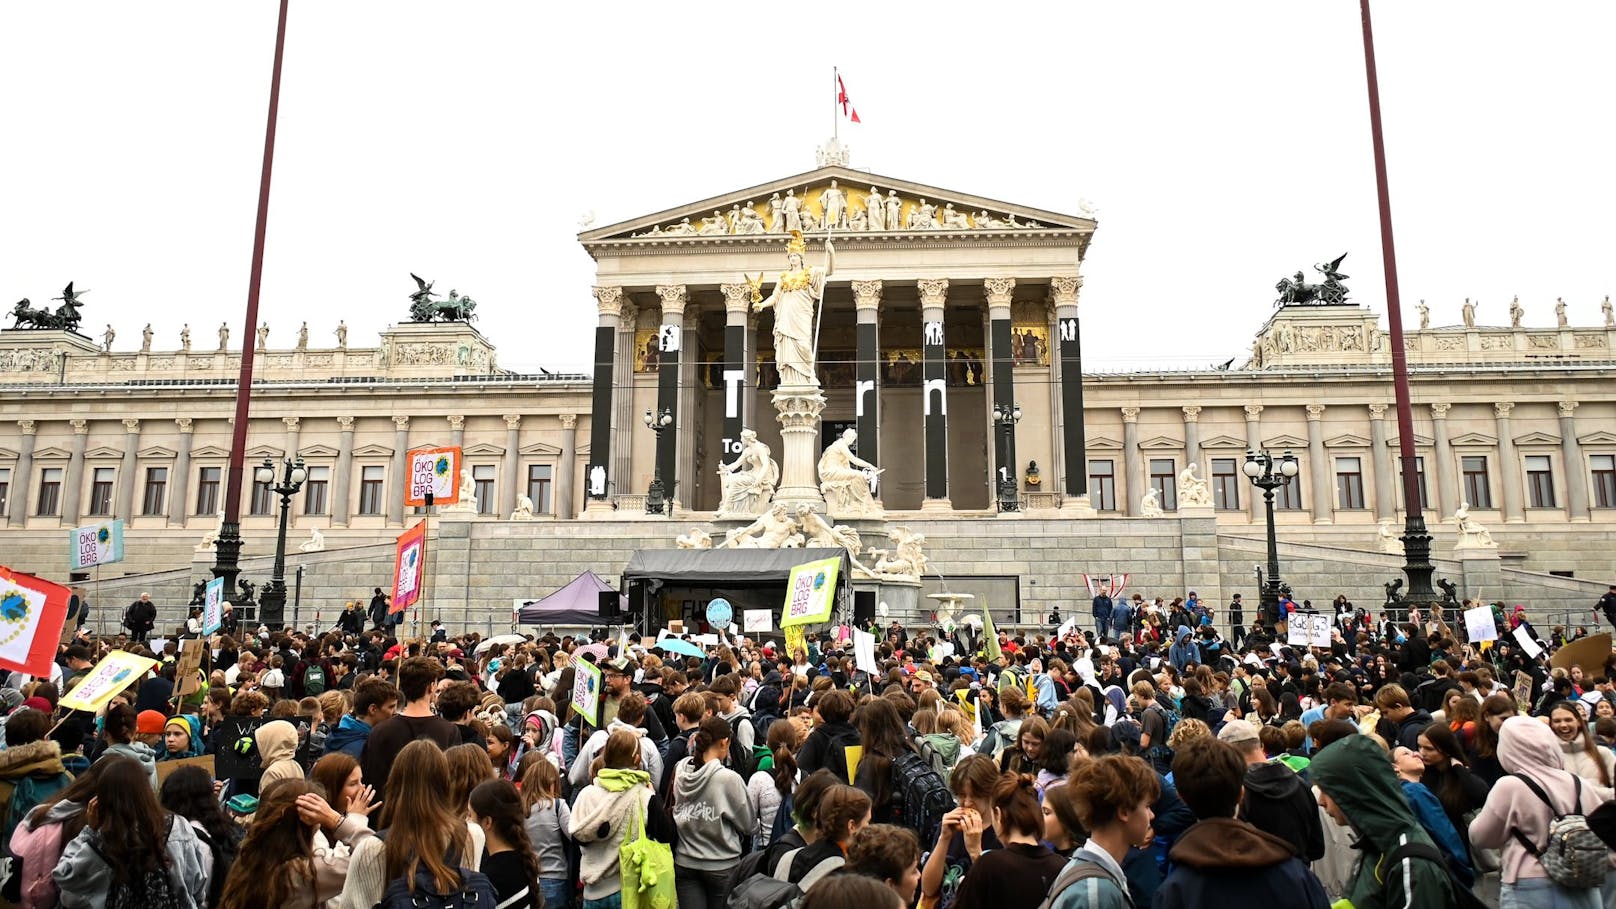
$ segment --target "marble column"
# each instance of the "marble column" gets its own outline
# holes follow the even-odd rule
[[[1057,276],[1050,279],[1049,295],[1056,321],[1058,356],[1052,359],[1052,370],[1058,374],[1060,392],[1058,396],[1061,430],[1057,448],[1057,467],[1063,478],[1063,510],[1081,515],[1093,515],[1089,495],[1079,316],[1079,292],[1084,280],[1079,276]]]
[[[1574,522],[1587,522],[1591,520],[1588,491],[1588,473],[1577,437],[1574,410],[1579,406],[1577,401],[1560,401],[1558,405],[1558,415],[1569,517]]]
[[[864,460],[880,466],[879,400],[880,396],[880,350],[878,320],[882,291],[882,281],[851,281],[856,312],[856,369],[855,414],[858,437],[857,454]]]
[[[923,338],[923,402],[925,497],[922,504],[922,511],[952,511],[952,504],[949,498],[946,366],[946,352],[944,333],[945,306],[949,281],[945,279],[923,279],[917,282],[922,314]]]
[[[552,512],[559,519],[569,519],[575,516],[574,502],[577,453],[577,414],[560,414],[559,418],[562,430],[560,460],[556,468]]]
[[[1185,445],[1186,464],[1196,464],[1197,476],[1206,481],[1210,475],[1207,466],[1202,463],[1198,421],[1202,406],[1189,405],[1181,407]]]
[[[188,494],[191,449],[194,436],[193,418],[175,418],[180,433],[170,480],[166,508],[168,526],[184,526],[192,506]]]
[[[465,419],[464,415],[447,415],[446,418],[451,432],[450,441],[450,446],[464,449]]]
[[[699,342],[699,304],[686,308],[681,335],[681,348],[688,342],[690,350],[680,353],[678,375],[678,406],[675,414],[682,415],[684,429],[675,428],[676,475],[679,482],[668,490],[672,502],[680,509],[694,508],[699,500],[700,486],[705,477],[700,477],[697,467],[696,437],[703,422],[696,396],[698,381],[697,370],[700,353]],[[716,463],[711,466],[716,481]]]
[[[11,526],[20,527],[25,524],[29,510],[28,499],[31,487],[33,464],[33,454],[36,440],[37,424],[35,420],[18,420],[17,424],[20,433],[18,457],[15,466],[11,488],[8,512],[8,521]]]
[[[1123,494],[1126,498],[1126,514],[1137,517],[1141,514],[1141,499],[1149,487],[1140,447],[1137,422],[1140,411],[1139,407],[1122,407],[1124,466],[1125,477]]]
[[[1513,441],[1510,415],[1515,404],[1507,402],[1498,402],[1494,404],[1496,433],[1498,440],[1498,449],[1503,517],[1506,523],[1524,523],[1525,519],[1523,500],[1524,484],[1522,478],[1522,466]]]
[[[1248,451],[1262,451],[1260,416],[1264,409],[1263,404],[1248,404],[1244,406],[1247,447]],[[1248,504],[1251,523],[1266,523],[1265,505],[1260,491],[1244,482],[1246,499]],[[1243,468],[1243,460],[1239,466]]]
[[[122,419],[126,434],[123,455],[120,463],[114,515],[127,521],[134,516],[134,502],[137,477],[138,450],[140,439],[140,419]]]
[[[498,509],[501,516],[508,518],[515,510],[519,495],[525,492],[525,479],[522,475],[519,437],[522,418],[520,414],[508,414],[503,416],[507,428],[501,472],[509,479],[499,487]]]
[[[598,318],[594,347],[591,422],[591,452],[589,469],[592,473],[597,468],[607,477],[614,476],[615,466],[611,459],[614,446],[612,431],[613,416],[617,409],[617,399],[631,397],[632,382],[619,383],[619,338],[624,292],[620,286],[593,287],[592,293],[597,302]],[[632,379],[632,349],[628,358],[629,379]],[[627,334],[630,345],[633,337],[632,326]],[[508,425],[512,417],[506,416]],[[599,500],[604,503],[604,495]]]
[[[1374,518],[1377,523],[1384,520],[1395,520],[1397,508],[1394,490],[1397,486],[1396,475],[1387,441],[1385,416],[1389,406],[1384,404],[1369,404],[1370,417],[1371,457],[1374,480]]]
[[[740,433],[745,427],[744,405],[753,384],[750,380],[746,354],[751,302],[751,291],[748,284],[720,284],[725,306],[725,319],[722,382],[724,397],[720,454],[719,463],[729,465],[740,452]]]
[[[296,460],[300,447],[300,418],[296,416],[289,416],[281,418],[286,429],[284,448],[284,458]]]
[[[1439,520],[1451,517],[1461,500],[1455,461],[1449,440],[1447,416],[1451,408],[1450,403],[1434,403],[1430,405],[1433,423],[1434,455],[1436,461],[1435,470],[1438,492],[1435,510]]]
[[[1326,407],[1319,404],[1306,405],[1310,466],[1312,481],[1311,511],[1314,524],[1325,524],[1333,522],[1334,490],[1323,436],[1322,417]]]
[[[351,495],[353,465],[352,461],[355,433],[355,418],[351,416],[339,416],[339,446],[337,458],[332,474],[332,497],[329,505],[332,525],[338,527],[347,526],[352,512]]]
[[[387,486],[386,516],[389,524],[400,525],[404,522],[403,502],[405,486],[407,480],[410,416],[399,415],[392,417],[395,427],[395,438],[393,456]],[[454,481],[459,482],[458,476]]]
[[[656,292],[661,301],[660,333],[658,339],[659,362],[657,403],[653,413],[659,417],[664,410],[672,414],[672,422],[668,429],[656,435],[655,466],[660,473],[664,495],[670,503],[679,499],[681,493],[678,458],[678,439],[686,433],[680,410],[681,396],[679,386],[685,310],[689,302],[688,288],[682,285],[657,285]]]
[[[1011,305],[1015,281],[1011,278],[989,278],[983,283],[989,318],[989,352],[993,370],[991,396],[994,407],[1004,412],[1015,408],[1014,374]],[[990,449],[994,452],[992,468],[994,482],[989,485],[989,501],[998,502],[998,484],[1008,480],[1019,491],[1018,464],[1014,423],[1007,431],[992,422],[992,407],[987,415],[994,442]]]
[[[62,500],[61,517],[64,524],[76,525],[80,516],[84,463],[87,444],[88,420],[74,419],[70,423],[74,433],[71,448],[70,458],[65,475]]]

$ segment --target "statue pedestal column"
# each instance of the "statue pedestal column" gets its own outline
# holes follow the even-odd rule
[[[1075,518],[1084,519],[1097,517],[1097,510],[1093,507],[1090,497],[1086,495],[1070,495],[1065,497],[1059,509],[1060,516],[1064,518]]]
[[[771,394],[777,411],[782,434],[782,461],[780,482],[772,498],[774,504],[784,503],[792,510],[805,503],[822,514],[826,509],[816,476],[820,420],[825,400],[818,386],[781,386]]]
[[[619,519],[619,515],[609,498],[598,498],[590,497],[580,518],[584,520],[614,520]]]

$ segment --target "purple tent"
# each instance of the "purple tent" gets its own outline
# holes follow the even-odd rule
[[[535,625],[590,626],[603,624],[599,610],[599,593],[616,589],[591,571],[586,570],[562,588],[539,600],[523,604],[519,611],[520,624]],[[627,599],[620,595],[620,612],[627,613]]]

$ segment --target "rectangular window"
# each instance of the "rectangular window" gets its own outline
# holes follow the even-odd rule
[[[1423,457],[1415,457],[1416,477],[1421,509],[1430,509],[1430,504],[1426,473],[1424,469],[1424,462]]]
[[[1297,476],[1288,478],[1283,485],[1275,489],[1275,510],[1302,510],[1301,479],[1301,466],[1300,459],[1298,459],[1299,470]]]
[[[552,465],[546,464],[529,464],[527,482],[527,495],[531,500],[536,514],[549,513],[551,509],[551,489],[553,470]]]
[[[1549,456],[1527,456],[1525,459],[1529,506],[1535,508],[1552,508],[1556,506],[1551,460]]]
[[[307,467],[307,477],[303,490],[305,515],[324,515],[328,513],[327,498],[330,475],[330,467]]]
[[[1365,508],[1361,459],[1357,457],[1336,457],[1335,464],[1338,508],[1348,510]]]
[[[11,472],[11,468],[0,468],[0,515],[6,514],[9,501]]]
[[[1159,506],[1165,511],[1176,511],[1176,463],[1174,459],[1150,459],[1149,464],[1149,480],[1151,488],[1156,492]]]
[[[1092,460],[1088,461],[1089,477],[1089,487],[1091,502],[1094,508],[1099,511],[1117,511],[1114,461],[1107,459],[1102,460]]]
[[[270,483],[260,481],[255,478],[252,483],[250,506],[250,515],[261,516],[272,514],[274,506],[274,494],[271,490]]]
[[[59,516],[61,486],[63,474],[63,468],[42,468],[35,515],[44,516]]]
[[[113,489],[115,468],[92,468],[92,480],[90,492],[88,516],[107,516],[111,514],[113,506]]]
[[[1595,507],[1604,508],[1616,508],[1616,455],[1593,455],[1590,459],[1591,465]],[[3,502],[4,494],[0,491],[0,502]],[[4,504],[0,504],[1,511]]]
[[[147,516],[158,516],[165,514],[166,492],[168,467],[148,467],[146,471],[141,514]]]
[[[1461,461],[1461,469],[1463,478],[1464,500],[1472,508],[1492,509],[1487,460],[1487,456],[1462,456]]]
[[[475,465],[473,469],[474,492],[477,510],[478,514],[495,514],[495,487],[496,467],[492,465]]]
[[[1236,458],[1212,458],[1211,463],[1211,489],[1214,507],[1218,510],[1239,510],[1241,506],[1239,492],[1242,475]]]
[[[210,516],[215,514],[219,511],[220,487],[222,468],[218,467],[200,467],[196,503],[196,514]]]
[[[362,467],[360,488],[359,515],[379,515],[383,513],[385,467],[379,465]]]

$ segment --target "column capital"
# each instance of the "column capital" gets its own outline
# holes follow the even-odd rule
[[[984,291],[987,303],[991,307],[1007,307],[1011,305],[1013,292],[1016,283],[1013,277],[985,278],[984,285]]]
[[[137,419],[126,418],[121,420],[127,434],[138,434],[140,431],[140,425],[141,421]]]
[[[1181,408],[1183,415],[1183,421],[1186,423],[1197,423],[1199,415],[1202,410],[1202,406],[1195,406],[1184,406]]]
[[[1129,424],[1136,423],[1140,412],[1140,407],[1127,406],[1120,408],[1124,424]]]
[[[1077,305],[1080,289],[1083,284],[1083,277],[1075,276],[1055,276],[1050,279],[1049,294],[1051,302],[1055,305]]]
[[[749,313],[751,305],[750,293],[751,289],[749,285],[743,283],[739,284],[720,284],[720,290],[723,296],[726,313],[733,314],[745,314]]]
[[[922,307],[940,307],[945,304],[949,283],[948,279],[919,279],[917,285]]]
[[[37,423],[33,420],[18,420],[17,424],[20,430],[23,435],[31,436],[36,435],[37,429]]]
[[[667,325],[670,317],[683,315],[689,300],[688,288],[684,285],[660,285],[656,287],[656,292],[661,301],[662,323]]]
[[[878,280],[862,281],[856,280],[851,282],[856,310],[879,310],[883,286],[882,281]]]
[[[1558,416],[1561,418],[1571,418],[1575,409],[1579,406],[1579,402],[1573,401],[1562,401],[1557,403]]]
[[[559,414],[559,419],[563,430],[575,430],[577,422],[577,415],[570,413]]]
[[[1451,408],[1451,403],[1442,403],[1432,403],[1430,407],[1433,419],[1438,420],[1445,420]]]
[[[1495,417],[1502,419],[1509,418],[1515,404],[1510,402],[1498,402],[1494,404]]]
[[[1389,406],[1385,404],[1370,404],[1368,407],[1371,420],[1383,420]]]
[[[617,317],[621,315],[623,303],[623,289],[619,286],[595,286],[591,291],[597,302],[597,309],[601,316]]]
[[[83,419],[74,419],[69,421],[75,435],[86,435],[88,431],[88,421]]]
[[[463,431],[465,423],[465,417],[462,415],[448,415],[446,418],[452,431]]]
[[[296,416],[287,416],[282,418],[283,423],[288,431],[296,431],[299,427],[300,421],[300,417]]]
[[[336,419],[339,424],[340,432],[350,433],[354,431],[355,417],[351,416],[338,416]]]
[[[405,415],[391,417],[394,423],[397,431],[403,432],[409,429],[411,417]]]
[[[1264,409],[1264,405],[1258,404],[1248,404],[1243,406],[1247,421],[1258,419]]]
[[[1325,405],[1319,404],[1306,404],[1307,419],[1311,422],[1316,422],[1321,420],[1326,408]]]
[[[175,421],[181,434],[193,434],[193,418],[184,417],[182,418],[176,418]]]
[[[515,430],[519,428],[523,417],[519,414],[508,414],[503,417],[508,430]]]

